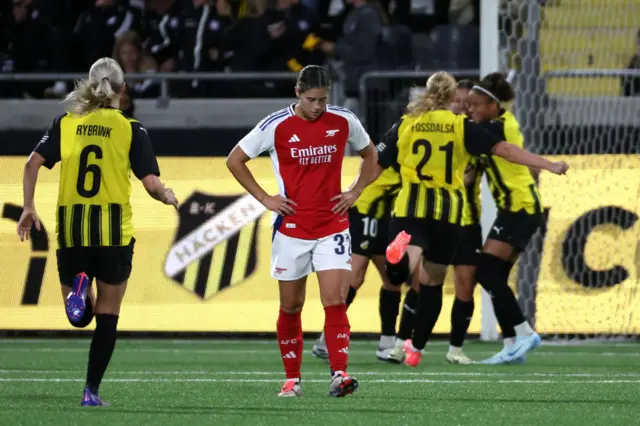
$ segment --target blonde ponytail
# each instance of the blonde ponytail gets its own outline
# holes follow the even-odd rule
[[[87,114],[96,110],[101,107],[108,106],[119,96],[120,89],[124,81],[124,78],[122,70],[117,62],[110,58],[102,58],[95,62],[90,69],[88,78],[77,82],[73,91],[69,93],[63,102],[67,103],[67,111],[72,114],[79,116]]]
[[[440,71],[433,74],[426,82],[426,91],[408,104],[406,112],[410,115],[417,116],[430,111],[442,109],[447,109],[453,100],[455,93],[456,85],[456,81],[452,75],[444,71]]]

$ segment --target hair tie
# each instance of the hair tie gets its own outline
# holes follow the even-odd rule
[[[480,86],[476,85],[475,84],[472,88],[472,90],[478,90],[484,93],[493,99],[498,103],[500,104],[500,100],[490,91]]]

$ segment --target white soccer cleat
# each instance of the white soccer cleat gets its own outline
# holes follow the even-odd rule
[[[376,356],[380,361],[384,361],[388,362],[389,360],[389,356],[393,349],[394,348],[384,348],[378,347],[376,351]]]
[[[464,354],[461,348],[457,349],[451,350],[446,354],[446,361],[452,364],[469,365],[475,363],[471,359]]]
[[[328,350],[323,332],[320,336],[316,341],[312,349],[312,355],[321,359],[327,361],[329,357]]]
[[[299,397],[303,396],[303,393],[300,379],[288,379],[284,383],[278,396],[281,397]]]
[[[376,356],[379,360],[384,361],[389,361],[389,355],[393,349],[395,340],[395,336],[381,336],[378,347],[376,351]]]
[[[405,359],[406,355],[403,347],[404,345],[404,341],[397,339],[395,344],[389,353],[387,357],[386,361],[391,363],[402,364]]]

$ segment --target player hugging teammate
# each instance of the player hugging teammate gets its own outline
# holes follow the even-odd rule
[[[425,94],[409,105],[408,114],[415,118],[410,127],[403,132],[396,145],[388,145],[380,152],[378,173],[382,169],[398,163],[401,171],[402,187],[395,203],[391,227],[395,239],[387,249],[387,272],[392,283],[402,283],[416,268],[423,267],[425,272],[420,274],[420,288],[412,342],[406,349],[406,363],[414,367],[419,364],[427,341],[430,337],[442,307],[442,290],[448,264],[452,264],[461,238],[463,210],[465,204],[464,175],[472,156],[501,157],[502,161],[548,170],[557,174],[564,174],[568,167],[564,162],[554,163],[522,149],[520,144],[507,142],[503,134],[490,131],[483,126],[448,110],[456,92],[456,81],[447,72],[437,72],[428,79]],[[512,292],[503,276],[502,269],[494,272],[488,262],[480,261],[478,270],[484,273],[478,280],[493,296],[496,310],[512,325],[525,330],[510,350],[510,356],[521,355],[539,345],[539,337],[525,322],[515,323],[523,316]]]

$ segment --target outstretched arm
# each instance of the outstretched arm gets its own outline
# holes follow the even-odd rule
[[[544,169],[556,174],[565,174],[569,167],[564,161],[552,162],[515,145],[503,140],[504,134],[498,135],[483,128],[477,124],[466,119],[464,123],[465,145],[468,152],[472,155],[476,155],[489,154],[501,157],[512,163],[523,165],[536,169]]]
[[[556,162],[552,162],[517,146],[504,141],[503,141],[493,146],[492,152],[493,154],[503,158],[513,163],[527,166],[531,168],[540,169],[544,169],[559,175],[565,174],[569,167],[564,161]]]

